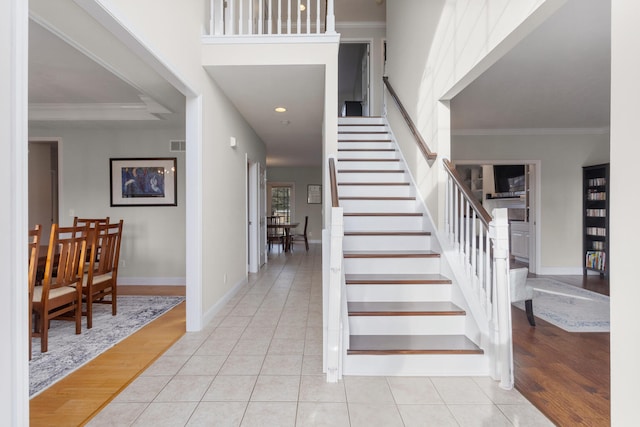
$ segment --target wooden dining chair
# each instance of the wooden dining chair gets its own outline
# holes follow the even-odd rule
[[[41,352],[48,352],[48,332],[50,321],[54,319],[75,321],[76,334],[81,334],[81,311],[83,270],[87,244],[87,230],[74,227],[60,227],[54,223],[51,228],[44,275],[41,286],[35,287],[32,302],[32,307],[35,318],[34,336],[39,336],[41,340]]]
[[[300,242],[304,241],[307,252],[309,250],[309,246],[307,234],[308,226],[308,221],[309,217],[305,215],[305,220],[303,233],[301,234],[297,233],[299,234],[294,233],[290,235],[290,238],[291,248],[293,248],[293,243],[297,242],[295,241],[300,241]]]
[[[83,313],[87,318],[87,328],[92,329],[93,303],[112,304],[112,315],[117,315],[117,287],[118,267],[123,225],[123,219],[117,223],[97,225],[96,231],[90,236],[89,263],[88,271],[84,275],[82,287],[82,298],[86,307]],[[110,295],[110,299],[104,298]]]
[[[267,236],[268,250],[270,251],[273,244],[278,244],[282,246],[283,252],[285,247],[285,233],[284,228],[277,226],[280,224],[281,218],[278,216],[267,216]]]
[[[80,229],[87,228],[88,233],[87,238],[87,242],[91,241],[92,234],[94,233],[98,225],[109,225],[110,217],[108,216],[104,218],[81,218],[75,215],[74,219],[73,226]],[[87,247],[87,259],[90,254],[89,247]],[[85,272],[87,271],[88,265],[85,265]]]
[[[37,224],[28,232],[29,239],[28,248],[29,254],[28,277],[28,301],[29,327],[28,331],[29,351],[29,361],[32,357],[32,343],[33,317],[32,313],[33,299],[37,275],[37,270],[39,258],[41,231],[41,225]]]

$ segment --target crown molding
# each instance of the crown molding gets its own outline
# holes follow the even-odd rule
[[[46,104],[29,104],[29,121],[81,121],[85,120],[108,121],[162,120],[159,109],[151,108],[145,103],[115,103],[89,104],[50,103]]]
[[[510,135],[591,135],[595,134],[600,135],[608,134],[610,131],[610,127],[600,127],[596,128],[524,128],[502,129],[451,129],[451,136],[487,136]]]

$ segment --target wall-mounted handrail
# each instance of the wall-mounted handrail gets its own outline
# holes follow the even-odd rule
[[[449,159],[443,159],[445,169],[452,179],[457,185],[467,201],[472,207],[478,216],[478,219],[488,228],[492,218],[492,217],[473,195],[469,187],[464,183],[462,178]]]
[[[388,77],[384,75],[383,81],[389,93],[395,102],[406,123],[414,137],[418,146],[426,160],[433,160],[437,158],[437,153],[431,151],[418,130],[413,121],[404,107],[397,94],[390,83]]]
[[[329,158],[329,168],[331,188],[332,207],[339,207],[339,203],[337,186],[337,182],[335,166],[335,162],[334,158]]]

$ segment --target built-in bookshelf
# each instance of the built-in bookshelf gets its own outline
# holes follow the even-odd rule
[[[583,167],[583,240],[584,274],[591,270],[598,272],[602,276],[607,275],[609,270],[609,163],[591,166]]]

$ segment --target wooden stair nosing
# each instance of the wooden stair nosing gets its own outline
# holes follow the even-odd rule
[[[336,184],[339,186],[379,186],[377,185],[384,186],[408,186],[411,184],[408,182],[340,182]]]
[[[451,316],[463,316],[467,314],[464,310],[452,303],[448,302],[397,302],[393,301],[377,302],[371,302],[367,301],[363,302],[355,301],[347,302],[349,316],[364,316],[368,317],[375,316]]]
[[[387,134],[390,132],[386,131],[340,131],[339,129],[338,133],[339,135],[342,134],[342,135],[347,134],[361,134],[365,135],[376,134]]]
[[[361,139],[342,139],[338,138],[338,142],[347,142],[368,143],[389,143],[394,142],[390,139],[371,140]]]
[[[452,284],[452,280],[439,274],[345,274],[345,281],[346,285],[411,285],[447,285]]]
[[[352,217],[361,216],[384,217],[388,216],[405,217],[422,217],[424,213],[418,212],[346,212],[342,215]]]
[[[399,169],[395,169],[391,170],[383,169],[379,170],[365,169],[360,170],[356,169],[342,169],[344,170],[339,170],[336,172],[341,173],[403,173],[406,171]]]
[[[391,148],[340,148],[336,151],[341,152],[395,152],[396,150],[397,149]]]
[[[441,254],[430,250],[400,251],[362,251],[359,250],[355,251],[343,251],[343,257],[352,259],[357,258],[439,258]]]
[[[386,158],[340,158],[339,157],[338,162],[400,162],[400,159],[394,158],[390,159]]]
[[[359,200],[363,201],[370,200],[379,200],[400,201],[405,201],[416,200],[416,198],[412,196],[369,196],[346,196],[344,197],[339,197],[339,200]]]
[[[343,236],[430,236],[432,232],[424,231],[345,231]]]
[[[385,126],[386,128],[386,124],[385,123],[379,124],[381,123],[346,123],[340,124],[339,122],[338,126],[372,126],[370,127],[379,126]]]
[[[347,351],[347,355],[401,355],[436,354],[484,354],[484,351],[464,335],[402,335],[396,336],[374,335],[350,335],[350,347]]]

